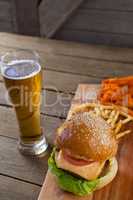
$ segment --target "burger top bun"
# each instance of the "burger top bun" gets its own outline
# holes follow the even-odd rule
[[[118,146],[117,140],[115,138],[113,134],[113,131],[110,126],[104,119],[94,114],[92,110],[88,112],[83,112],[77,113],[68,120],[64,122],[64,124],[59,128],[57,130],[56,144],[58,148],[65,152],[74,158],[89,160],[99,161],[103,161],[108,159],[116,155]]]

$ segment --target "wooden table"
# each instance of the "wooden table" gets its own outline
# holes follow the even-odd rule
[[[0,33],[0,55],[9,50],[22,49],[27,49],[36,50],[40,54],[41,62],[43,69],[44,80],[42,93],[45,98],[43,102],[41,111],[42,125],[48,141],[51,145],[53,143],[54,131],[65,118],[70,105],[71,100],[79,83],[98,83],[105,77],[128,75],[133,74],[133,49],[117,48],[104,46],[88,45],[76,43],[72,43],[29,37],[27,37],[4,33]],[[17,139],[19,132],[14,111],[10,102],[5,99],[5,91],[6,93],[2,78],[0,75],[0,200],[37,200],[38,195],[39,193],[47,171],[47,160],[49,155],[48,151],[45,156],[41,158],[36,158],[26,157],[20,154],[17,149]]]

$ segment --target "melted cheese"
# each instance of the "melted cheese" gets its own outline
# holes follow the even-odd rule
[[[105,162],[99,163],[101,162],[95,162],[91,163],[88,165],[80,166],[74,165],[70,163],[66,160],[64,158],[62,154],[62,151],[58,152],[60,153],[56,153],[55,158],[56,163],[58,168],[60,168],[66,170],[70,172],[72,172],[86,179],[87,180],[92,180],[97,178],[100,174],[104,166]]]

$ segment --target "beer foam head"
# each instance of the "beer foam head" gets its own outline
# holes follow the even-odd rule
[[[41,68],[41,66],[36,62],[32,60],[17,60],[13,61],[5,65],[3,70],[2,73],[3,76],[9,79],[18,80],[26,79],[31,77],[35,75],[40,72]]]

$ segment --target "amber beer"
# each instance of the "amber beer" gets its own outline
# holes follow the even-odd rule
[[[42,80],[41,71],[41,67],[39,63],[33,60],[26,60],[22,59],[24,60],[15,60],[11,62],[9,62],[7,66],[6,64],[2,71],[2,75],[3,75],[6,87],[11,100],[16,112],[17,117],[20,130],[20,142],[19,147],[21,151],[26,152],[32,154],[39,154],[46,149],[46,145],[41,128],[40,119],[40,114],[41,92]]]

